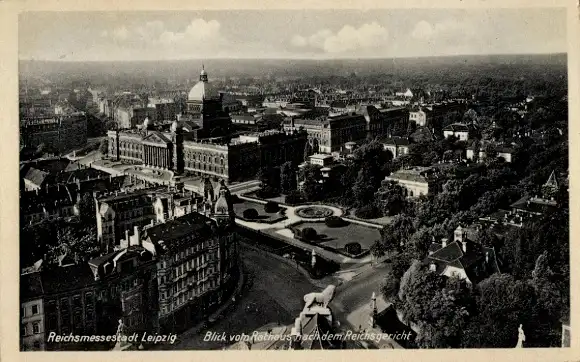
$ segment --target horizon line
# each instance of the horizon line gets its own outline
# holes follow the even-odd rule
[[[459,54],[437,55],[433,55],[390,57],[376,56],[378,57],[347,57],[325,58],[309,57],[311,58],[301,57],[297,58],[291,57],[267,57],[263,58],[255,57],[215,57],[193,58],[165,59],[137,59],[129,60],[125,59],[109,60],[76,60],[52,59],[18,58],[18,61],[51,62],[58,63],[96,63],[119,62],[159,62],[182,61],[196,61],[219,60],[284,60],[307,61],[321,61],[344,60],[384,60],[407,59],[445,58],[458,57],[477,57],[500,56],[536,56],[567,55],[568,51],[560,52],[536,53],[500,53],[478,54]]]

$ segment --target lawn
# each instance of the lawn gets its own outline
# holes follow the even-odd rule
[[[298,225],[298,229],[302,229],[309,227],[314,228],[321,239],[315,243],[338,250],[342,250],[347,243],[354,242],[360,243],[363,251],[370,249],[371,245],[377,240],[380,239],[380,232],[378,229],[372,228],[357,224],[351,223],[345,226],[339,227],[329,227],[324,222],[309,222]]]

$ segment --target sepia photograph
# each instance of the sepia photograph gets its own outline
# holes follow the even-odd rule
[[[18,14],[19,224],[18,251],[20,351],[158,351],[563,348],[571,346],[568,67],[568,17],[566,7],[477,8],[149,10],[67,11],[23,11]]]

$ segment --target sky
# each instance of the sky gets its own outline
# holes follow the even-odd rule
[[[19,59],[74,61],[161,60],[167,59],[260,58],[324,59],[341,58],[384,58],[490,54],[538,54],[567,52],[565,8],[507,9],[395,9],[355,10],[261,10],[153,12],[33,12],[21,13],[19,19]]]

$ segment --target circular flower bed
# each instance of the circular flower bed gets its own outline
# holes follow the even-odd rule
[[[300,217],[307,219],[312,219],[325,218],[332,215],[333,213],[332,209],[322,206],[309,206],[296,209],[296,214]]]

